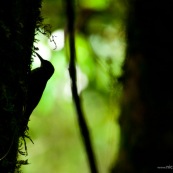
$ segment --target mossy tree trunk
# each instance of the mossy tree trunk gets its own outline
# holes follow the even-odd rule
[[[173,169],[173,88],[173,84],[172,80],[173,70],[173,27],[172,23],[173,19],[173,1],[169,0],[162,1],[154,0],[129,0],[129,11],[127,23],[127,55],[124,67],[124,76],[122,77],[124,86],[122,104],[122,112],[120,117],[121,137],[121,142],[120,151],[117,163],[115,167],[112,171],[114,173],[144,173],[157,172],[161,169]]]
[[[35,33],[35,29],[37,29],[41,23],[40,12],[41,0],[10,0],[1,2],[0,9],[0,51],[0,173],[12,173],[17,172],[17,167],[23,162],[18,162],[17,158],[20,145],[19,146],[20,137],[24,137],[25,131],[24,133],[23,120],[25,119],[23,111],[26,105],[25,105],[27,97],[27,87],[28,77],[30,73],[31,56],[33,49],[33,45]]]

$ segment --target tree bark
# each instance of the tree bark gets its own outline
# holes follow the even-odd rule
[[[122,110],[119,122],[120,122],[121,132],[121,142],[118,160],[112,172],[113,173],[142,173],[157,172],[161,169],[173,169],[172,159],[173,161],[173,128],[172,124],[173,120],[173,90],[172,73],[173,60],[172,56],[173,34],[173,24],[172,26],[173,16],[172,10],[173,8],[173,2],[170,0],[161,1],[155,0],[129,0],[129,11],[127,23],[127,47],[126,60],[124,66],[124,73],[122,77],[123,87]]]
[[[17,161],[17,156],[20,149],[20,137],[24,137],[25,132],[20,130],[24,127],[22,127],[22,123],[25,118],[23,112],[25,105],[27,97],[27,87],[28,77],[30,73],[31,56],[33,49],[33,45],[35,33],[35,29],[38,29],[41,24],[40,10],[41,6],[41,0],[11,0],[9,1],[3,1],[0,6],[0,41],[1,39],[0,48],[0,172],[5,173],[12,173],[17,172],[19,165],[27,163],[24,161]]]

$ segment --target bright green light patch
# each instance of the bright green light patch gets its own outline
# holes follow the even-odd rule
[[[88,43],[86,38],[81,35],[77,35],[76,38],[76,48],[77,58],[77,62],[81,70],[90,78],[94,77],[93,76],[94,70],[94,61],[92,51],[90,46],[89,43]]]
[[[93,9],[102,10],[107,8],[109,4],[109,0],[81,0],[80,3],[83,7]]]

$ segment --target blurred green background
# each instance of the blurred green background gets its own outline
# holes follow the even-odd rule
[[[119,145],[120,131],[117,119],[120,113],[119,106],[121,91],[122,87],[117,81],[117,77],[121,75],[121,67],[124,60],[125,48],[125,30],[124,21],[126,12],[125,3],[119,0],[78,0],[76,3],[76,40],[77,62],[78,89],[82,99],[83,108],[85,113],[87,122],[89,127],[100,173],[108,173],[112,164],[115,164],[117,154]],[[66,56],[66,51],[64,41],[64,36],[66,33],[66,21],[64,5],[62,0],[43,0],[42,15],[45,19],[44,23],[50,24],[52,33],[50,38],[40,34],[36,36],[39,41],[36,45],[39,49],[39,53],[42,57],[51,61],[55,68],[55,72],[53,76],[48,82],[46,89],[40,102],[30,118],[29,127],[30,136],[34,142],[34,145],[27,139],[28,156],[23,159],[28,159],[30,164],[22,167],[23,173],[76,173],[80,172],[85,173],[89,173],[87,159],[81,138],[74,106],[71,98],[70,81],[68,70],[69,59]],[[33,68],[40,66],[39,59],[34,57]]]

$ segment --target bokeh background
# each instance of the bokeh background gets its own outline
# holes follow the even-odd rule
[[[78,89],[82,99],[82,103],[86,118],[90,131],[100,173],[108,173],[113,163],[115,164],[119,146],[120,135],[120,131],[118,123],[118,117],[120,113],[119,105],[122,87],[118,82],[118,78],[122,72],[122,66],[125,56],[125,27],[124,23],[126,11],[126,4],[120,0],[76,0],[76,41],[77,65]],[[28,159],[29,165],[21,167],[24,173],[75,173],[80,172],[85,173],[89,173],[86,155],[81,138],[74,106],[72,101],[70,85],[70,80],[68,70],[69,61],[65,47],[66,24],[66,17],[63,0],[43,0],[42,14],[45,24],[50,24],[52,33],[50,37],[40,34],[36,36],[38,41],[35,46],[39,48],[39,53],[43,58],[51,61],[55,68],[55,72],[52,78],[49,80],[42,98],[39,104],[32,114],[29,124],[29,134],[34,144],[28,139],[27,142],[28,156],[23,159]],[[32,68],[38,67],[40,63],[37,57],[33,57],[34,60]]]

